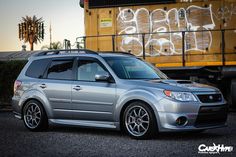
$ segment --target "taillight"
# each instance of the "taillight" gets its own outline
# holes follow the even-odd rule
[[[16,90],[18,90],[22,83],[21,81],[17,80],[14,82],[14,92],[15,94]]]

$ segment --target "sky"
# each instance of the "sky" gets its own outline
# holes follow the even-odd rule
[[[18,25],[26,15],[31,16],[35,15],[39,18],[42,17],[44,22],[45,28],[45,37],[44,41],[33,46],[35,50],[40,50],[42,46],[49,45],[50,41],[49,29],[50,23],[52,27],[52,41],[54,42],[58,41],[63,42],[64,38],[70,40],[72,45],[76,42],[76,37],[84,35],[84,9],[79,6],[79,0],[0,0],[0,52],[5,51],[18,51],[22,50],[22,46],[24,42],[19,40],[18,35]],[[29,43],[24,44],[28,47],[25,49],[29,50],[30,48]]]

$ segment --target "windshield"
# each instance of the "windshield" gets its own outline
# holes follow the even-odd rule
[[[109,65],[116,74],[120,79],[149,79],[147,80],[156,79],[167,79],[166,75],[161,72],[161,71],[145,62],[137,58],[133,57],[104,57],[104,58]]]

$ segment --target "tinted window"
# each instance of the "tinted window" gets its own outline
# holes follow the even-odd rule
[[[73,60],[55,60],[57,61],[52,61],[52,62],[49,69],[48,70],[47,78],[52,79],[56,79],[71,80],[72,78],[72,74]]]
[[[165,75],[159,70],[158,69],[151,66],[145,62],[136,58],[132,57],[104,57],[104,58],[112,69],[116,74],[119,78],[124,79],[166,79]]]
[[[103,74],[107,73],[106,71],[100,62],[94,59],[80,59],[79,62],[78,67],[78,71],[77,80],[84,81],[95,81],[95,75],[98,74]]]
[[[39,60],[35,60],[31,63],[26,72],[26,76],[32,77],[35,78],[42,78],[45,71],[50,60],[48,59],[41,59]]]

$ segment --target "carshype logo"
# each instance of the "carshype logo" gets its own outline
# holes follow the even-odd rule
[[[212,146],[208,146],[204,144],[200,144],[198,148],[198,153],[201,154],[216,154],[225,153],[229,153],[233,151],[233,146],[225,146],[224,144],[220,144],[216,145],[214,142]]]

